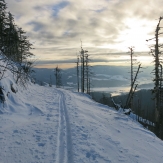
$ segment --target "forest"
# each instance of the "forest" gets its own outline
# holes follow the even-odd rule
[[[14,19],[13,15],[9,12],[7,12],[7,5],[4,0],[1,0],[0,3],[0,52],[1,56],[0,60],[5,64],[1,65],[0,66],[0,80],[1,80],[6,77],[5,76],[5,72],[8,68],[13,74],[16,81],[16,83],[18,83],[25,87],[26,86],[26,82],[29,78],[30,75],[32,71],[31,67],[32,69],[33,62],[31,58],[35,55],[29,51],[32,49],[32,45],[28,39],[27,35],[26,37],[26,32],[20,27],[19,27],[14,23]],[[1,89],[3,89],[2,87],[1,85]]]

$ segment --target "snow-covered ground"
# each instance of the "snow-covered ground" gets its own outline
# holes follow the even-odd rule
[[[47,86],[40,86],[29,83],[26,90],[15,84],[11,74],[9,71],[5,78],[1,80],[1,84],[4,88],[4,92],[6,100],[4,104],[0,104],[0,110],[4,113],[0,115],[0,163],[123,163],[162,163],[163,159],[163,142],[152,133],[144,128],[139,124],[129,117],[114,110],[113,109],[95,102],[87,95]],[[19,91],[15,94],[9,89],[12,82],[14,88]]]

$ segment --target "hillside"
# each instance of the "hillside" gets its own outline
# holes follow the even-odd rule
[[[104,88],[105,91],[109,92],[113,92],[116,90],[115,87],[128,87],[130,84],[130,80],[129,78],[130,76],[128,72],[130,71],[130,67],[128,66],[108,66],[104,65],[102,66],[92,66],[92,69],[91,69],[94,74],[91,78],[92,78],[91,85],[93,91],[98,91],[103,88]],[[39,68],[33,68],[33,70],[37,73],[33,73],[33,78],[35,78],[37,83],[39,83],[44,82],[49,83],[51,77],[51,81],[54,86],[56,81],[54,73],[55,75],[54,67],[53,69]],[[76,66],[75,68],[65,69],[62,70],[62,82],[63,86],[68,86],[77,89],[77,87]],[[142,70],[144,71],[142,71],[138,76],[138,78],[139,88],[144,88],[148,89],[153,87],[151,72],[152,70],[152,66]],[[78,75],[80,76],[81,71]],[[114,87],[113,91],[111,88],[113,88]],[[79,69],[80,71],[80,66]]]
[[[84,94],[72,92],[65,90],[52,87],[35,85],[29,82],[26,89],[24,89],[15,83],[11,73],[7,70],[5,78],[1,80],[1,86],[3,86],[3,91],[6,100],[4,104],[0,104],[0,156],[0,163],[55,163],[119,163],[123,162],[128,163],[162,163],[163,157],[163,142],[152,133],[144,128],[139,124],[126,115],[119,113],[113,109],[95,102],[88,96]],[[12,92],[10,87],[11,83],[17,91],[17,93]]]

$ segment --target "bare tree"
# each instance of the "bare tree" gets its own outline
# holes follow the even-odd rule
[[[162,27],[160,27],[161,19],[162,21],[163,17],[161,17],[160,16],[159,21],[156,27],[155,33],[155,37],[151,39],[145,41],[153,40],[155,41],[154,45],[151,45],[150,48],[150,52],[154,58],[154,72],[153,72],[155,77],[154,80],[153,79],[155,85],[152,91],[153,92],[155,97],[154,96],[155,102],[155,132],[157,136],[163,139],[163,102],[162,95],[163,97],[162,78],[162,61],[161,56],[163,52],[162,47],[163,49],[163,44],[160,44],[159,42],[159,38],[162,33],[163,35],[163,32],[160,32],[160,31]]]
[[[15,79],[17,84],[18,82],[21,86],[26,87],[27,83],[27,80],[28,82],[31,74],[31,73],[35,72],[32,70],[33,64],[31,61],[27,61],[23,63],[19,63],[15,66],[14,73]]]
[[[131,91],[130,89],[132,95],[133,93],[133,85],[132,87],[133,83],[133,56],[134,52],[133,47],[129,47],[130,53],[130,58],[131,56],[130,62],[131,60],[131,67],[130,65],[131,69]],[[130,107],[132,110],[133,105],[132,107],[133,103],[133,96],[131,96],[130,103]]]
[[[131,102],[133,98],[133,96],[138,85],[139,84],[135,84],[139,71],[141,67],[141,63],[138,67],[138,69],[132,83],[129,94],[127,98],[125,108],[129,108],[131,106]]]
[[[95,74],[93,73],[91,68],[92,68],[89,63],[90,63],[89,55],[86,53],[85,56],[85,76],[86,86],[86,90],[87,94],[90,94],[91,89],[90,91],[91,86],[91,82],[92,76]]]
[[[76,61],[77,67],[76,66],[77,70],[76,68],[77,73],[77,89],[79,93],[79,56],[77,54],[77,63]]]
[[[141,68],[142,68],[140,63],[136,72],[135,77],[134,76],[134,64],[138,64],[136,59],[134,57],[134,47],[129,47],[130,59],[130,72],[131,70],[130,75],[131,75],[130,80],[131,80],[130,84],[131,82],[130,86],[130,90],[126,101],[125,108],[130,108],[132,111],[133,107],[133,100],[134,94],[137,88],[138,84],[136,84],[137,77],[140,69]]]
[[[49,87],[52,87],[52,79],[50,74],[49,85]]]
[[[85,76],[84,78],[85,70],[85,52],[82,47],[81,45],[80,57],[81,59],[81,92],[85,93],[84,92],[84,90],[85,78],[84,80]]]
[[[89,93],[90,93],[90,85],[91,79],[90,81],[90,76],[91,72],[90,74],[89,58],[88,51],[83,49],[82,46],[82,41],[81,43],[81,49],[80,53],[81,65],[81,92],[85,93],[83,92],[85,92],[85,88],[86,88],[86,92]]]

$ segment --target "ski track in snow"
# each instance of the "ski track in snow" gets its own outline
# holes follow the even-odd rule
[[[67,108],[65,102],[65,96],[63,92],[59,90],[57,90],[60,95],[59,102],[59,122],[58,131],[57,150],[57,157],[56,162],[59,163],[73,163],[73,152],[72,147],[71,130],[71,126],[70,128],[68,113]]]
[[[16,98],[14,99],[15,111],[17,112],[10,112],[7,114],[0,115],[0,163],[147,163],[162,163],[163,157],[162,150],[163,152],[163,143],[152,133],[150,131],[144,130],[140,124],[136,123],[127,116],[119,113],[109,107],[95,102],[87,95],[73,92],[65,90],[46,87],[41,87],[37,86],[32,86],[23,94],[19,91],[20,95],[22,95],[18,103]],[[11,107],[14,103],[9,103]]]

